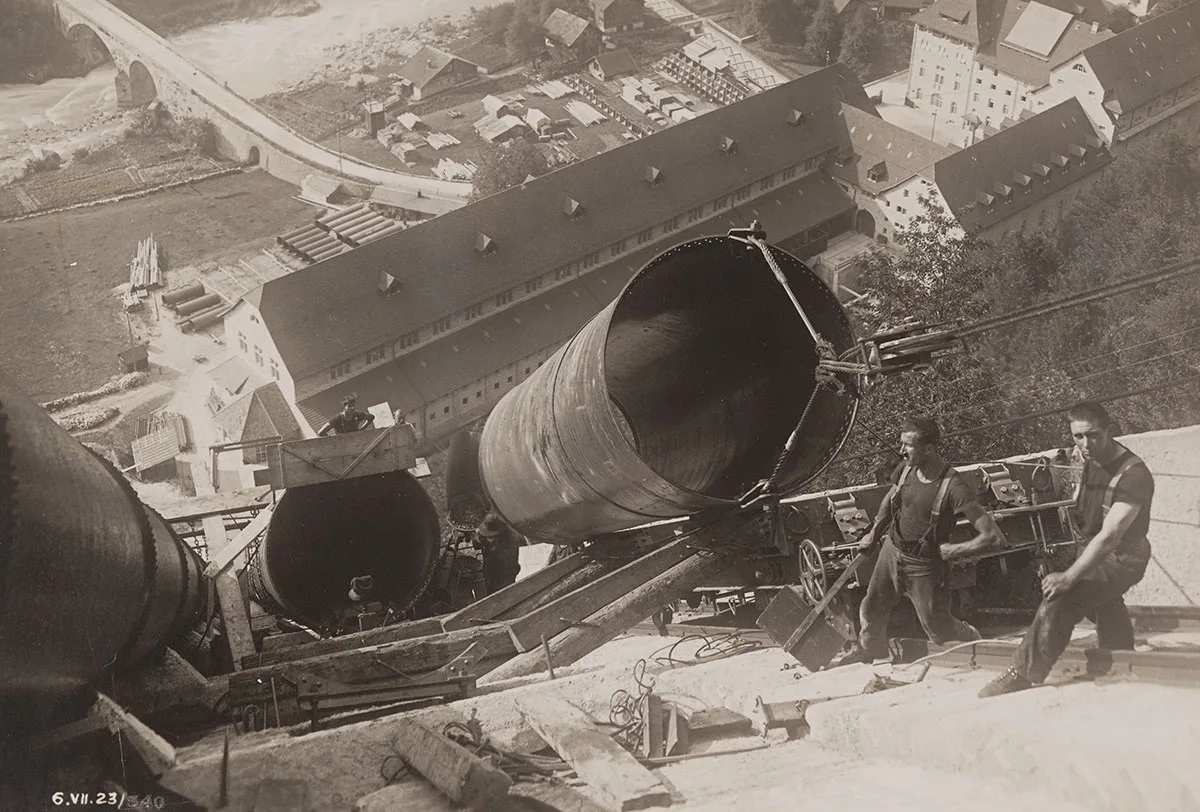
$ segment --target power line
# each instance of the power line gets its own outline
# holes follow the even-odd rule
[[[1051,392],[1078,383],[1118,372],[1133,367],[1142,366],[1157,361],[1185,353],[1200,350],[1200,346],[1190,346],[1185,348],[1149,358],[1131,362],[1107,369],[1087,374],[1077,378],[1072,378],[1052,383],[1046,388],[1045,392]],[[943,412],[938,415],[940,419],[959,415],[981,405],[978,401],[948,412]],[[1013,399],[1024,395],[1031,395],[1036,393],[1027,389],[1008,396],[999,396],[993,399],[997,402],[1004,402],[1013,405],[1017,405]]]
[[[1065,413],[1070,407],[1058,407],[966,429],[945,433],[942,438],[948,438],[967,435],[988,429],[1001,427],[1044,417]],[[1192,383],[1200,383],[1200,374],[1152,386],[1125,392],[1115,395],[1094,399],[1100,403],[1105,403],[1163,390]],[[890,453],[890,449],[867,452],[835,460],[833,464],[844,464],[874,457],[881,454]]]
[[[1200,258],[1195,258],[1173,264],[1149,273],[1125,279],[1095,288],[1086,293],[1062,298],[979,321],[975,324],[958,331],[958,336],[964,338],[999,329],[1060,311],[1165,282],[1200,271]]]
[[[957,395],[950,395],[949,400],[956,400],[964,397],[976,398],[988,392],[1009,387],[1032,380],[1050,372],[1059,371],[1063,372],[1067,369],[1103,359],[1118,354],[1140,348],[1159,342],[1177,338],[1200,330],[1200,325],[1144,341],[1136,344],[1123,346],[1101,354],[1079,358],[1039,372],[990,385],[971,392]],[[942,385],[947,388],[951,388],[967,378],[963,376]]]

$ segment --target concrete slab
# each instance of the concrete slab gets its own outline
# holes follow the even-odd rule
[[[968,674],[948,679],[937,677],[915,686],[810,707],[811,741],[848,756],[866,759],[893,758],[905,763],[1004,782],[1010,789],[1042,788],[1061,802],[1078,804],[1103,812],[1142,810],[1192,812],[1200,807],[1200,777],[1193,768],[1200,747],[1200,691],[1131,683],[1105,684],[1072,683],[1061,687],[1046,687],[986,701],[975,696],[990,675]]]

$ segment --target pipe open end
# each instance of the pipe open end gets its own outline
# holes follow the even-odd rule
[[[687,242],[657,257],[629,284],[616,307],[607,336],[604,371],[613,414],[625,437],[648,467],[672,484],[716,499],[733,500],[771,473],[816,388],[817,351],[813,338],[759,249],[726,236]],[[821,471],[843,442],[854,413],[854,398],[821,389],[815,399],[801,444],[787,461],[778,479],[781,489],[798,487]],[[842,306],[818,276],[792,255],[774,248],[772,254],[816,330],[839,352],[854,344],[852,330]]]

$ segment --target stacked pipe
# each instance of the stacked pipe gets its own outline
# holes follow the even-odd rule
[[[120,671],[143,662],[163,646],[181,642],[195,623],[206,616],[206,590],[201,588],[202,563],[157,513],[141,504],[129,484],[114,467],[83,447],[5,376],[0,373],[0,715],[6,733],[46,725],[63,702],[84,697],[108,671]]]
[[[817,385],[817,343],[774,275],[760,249],[734,237],[710,237],[684,243],[656,257],[635,275],[620,295],[531,376],[504,396],[487,419],[479,443],[479,471],[488,501],[513,528],[534,542],[568,544],[652,522],[716,508],[733,508],[752,486],[770,477],[776,493],[793,494],[821,472],[839,450],[853,423],[857,402],[850,392]],[[770,246],[771,254],[820,337],[838,354],[855,344],[849,318],[835,296],[812,270],[786,252]],[[806,419],[791,454],[782,452],[803,414]]]

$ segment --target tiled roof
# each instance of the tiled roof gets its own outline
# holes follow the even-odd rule
[[[916,13],[911,19],[916,24],[960,41],[977,46],[981,43],[978,27],[979,10],[976,3],[971,0],[936,0],[933,4]]]
[[[832,174],[874,195],[894,187],[918,174],[932,180],[934,176],[933,167],[937,161],[953,153],[956,149],[939,144],[884,120],[879,116],[844,104],[843,110],[855,156],[851,161],[830,167]]]
[[[215,417],[215,421],[232,441],[261,439],[276,436],[291,440],[300,436],[300,428],[293,412],[277,383],[272,382],[245,394],[222,409]]]
[[[1088,63],[1106,92],[1105,103],[1116,101],[1114,112],[1129,112],[1158,97],[1200,76],[1200,1],[1191,3],[1128,29],[1112,38],[1088,48],[1085,54]]]
[[[260,382],[254,370],[239,355],[234,355],[207,371],[208,377],[225,389],[228,394],[235,395],[241,394],[248,383],[253,386]]]
[[[938,161],[935,165],[935,181],[956,219],[968,233],[977,234],[1070,186],[1089,174],[1103,169],[1112,160],[1077,99],[1072,98]],[[1080,164],[1079,150],[1086,150],[1086,163]],[[1065,160],[1070,170],[1062,168]]]
[[[1072,21],[1055,44],[1047,59],[1010,47],[1006,42],[1010,32],[1030,3],[1007,0],[996,44],[981,48],[976,60],[986,67],[993,68],[1002,74],[1013,76],[1034,87],[1041,87],[1049,81],[1050,70],[1073,58],[1093,45],[1113,37],[1111,32],[1102,28],[1093,31],[1091,24],[1078,19]]]
[[[614,298],[638,270],[664,249],[662,245],[642,249],[617,262],[586,274],[498,313],[485,317],[455,333],[307,398],[301,405],[302,413],[319,425],[339,408],[341,396],[354,392],[361,403],[371,405],[387,400],[393,410],[411,411],[539,350],[562,344]],[[753,220],[758,220],[770,239],[779,243],[855,207],[853,203],[830,177],[817,172],[677,234],[678,242],[746,227]]]
[[[549,16],[543,25],[549,37],[553,40],[569,47],[573,47],[589,26],[589,22],[562,9],[556,8]]]
[[[452,59],[459,58],[431,46],[424,46],[396,72],[402,77],[410,81],[418,88],[422,88],[448,65]]]
[[[605,75],[613,75],[619,73],[629,73],[637,71],[637,65],[628,49],[623,48],[601,53],[594,58]]]
[[[863,109],[873,109],[861,86],[848,69],[835,65],[557,171],[262,285],[257,306],[286,367],[298,380],[570,262],[698,205],[849,142],[838,98]],[[391,274],[403,285],[400,293],[384,298],[377,290],[381,271]],[[581,216],[567,217],[563,212],[567,197],[582,203]],[[495,250],[484,253],[476,247],[479,235],[488,235]],[[654,185],[644,180],[649,166],[659,169],[662,180]],[[734,140],[738,149],[728,154],[719,147],[725,137]],[[798,127],[789,122],[793,109],[804,114]]]

